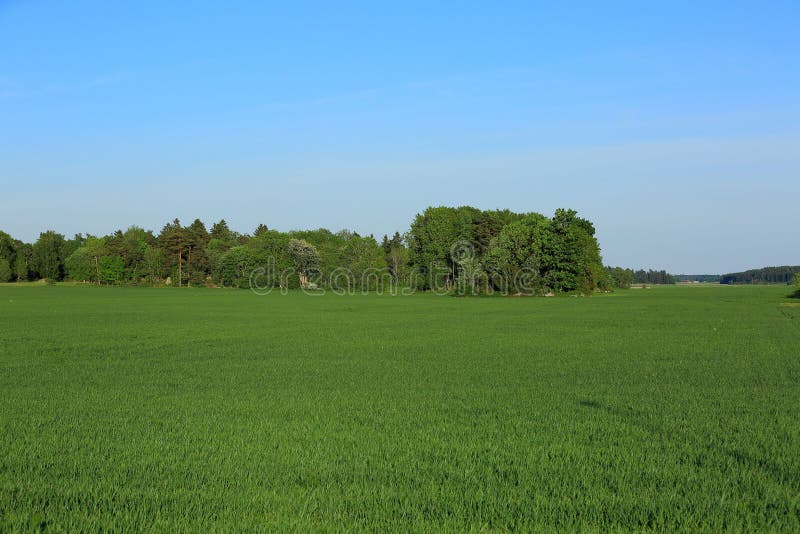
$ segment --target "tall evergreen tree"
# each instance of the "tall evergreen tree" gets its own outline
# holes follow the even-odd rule
[[[196,218],[190,226],[186,228],[186,249],[187,259],[186,263],[187,277],[187,284],[203,285],[206,277],[209,273],[208,260],[205,251],[207,247],[210,237],[203,222]]]
[[[170,271],[173,279],[173,284],[179,287],[183,286],[184,276],[184,266],[187,243],[188,239],[186,230],[181,225],[180,221],[176,218],[172,222],[165,225],[158,237],[159,246],[164,250],[164,259],[163,263],[165,268]]]

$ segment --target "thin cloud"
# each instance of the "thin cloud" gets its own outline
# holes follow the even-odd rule
[[[114,73],[98,76],[92,79],[85,84],[85,88],[89,88],[113,85],[128,81],[132,78],[131,74],[127,72],[116,72]]]
[[[43,85],[36,87],[28,87],[9,77],[0,77],[0,99],[29,98],[36,98],[49,95],[74,93],[92,89],[120,84],[132,79],[132,75],[127,72],[122,71],[98,75],[91,78],[73,82],[62,82]]]

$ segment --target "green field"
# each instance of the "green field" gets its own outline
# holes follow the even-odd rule
[[[192,531],[257,529],[336,530],[643,530],[800,530],[800,309],[785,298],[786,287],[659,287],[584,298],[488,298],[270,295],[261,298],[247,291],[5,285],[0,294],[0,530],[43,528],[50,530],[146,529]]]

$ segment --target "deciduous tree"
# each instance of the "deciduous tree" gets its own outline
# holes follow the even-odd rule
[[[32,248],[32,269],[39,277],[55,281],[62,280],[64,275],[63,253],[63,249],[65,241],[63,235],[51,230],[42,233]]]
[[[303,239],[291,239],[288,243],[288,253],[294,265],[300,281],[301,287],[305,288],[309,285],[308,276],[319,267],[320,261],[320,255],[315,246]]]

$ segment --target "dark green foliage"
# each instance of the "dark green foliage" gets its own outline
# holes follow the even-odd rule
[[[57,281],[63,280],[65,272],[64,260],[65,258],[63,254],[65,245],[64,235],[51,231],[41,233],[39,239],[32,245],[31,270],[41,278]]]
[[[656,271],[658,270],[649,270],[645,271],[640,269],[633,272],[633,282],[637,284],[675,284],[675,278],[664,270]]]
[[[390,240],[385,234],[381,246],[385,255],[385,263],[395,285],[399,284],[401,280],[407,282],[409,272],[409,252],[404,240],[400,233],[396,232]]]
[[[251,272],[258,267],[258,260],[253,249],[245,245],[240,245],[232,248],[223,255],[218,262],[216,276],[218,282],[222,285],[230,287],[235,287],[248,288]]]
[[[687,281],[691,282],[712,283],[719,283],[721,277],[720,275],[704,274],[699,275],[681,274],[677,274],[672,276],[679,282]]]
[[[213,225],[210,232],[210,238],[218,240],[228,246],[228,248],[236,245],[236,234],[229,229],[226,221],[223,219]]]
[[[13,272],[9,263],[7,259],[0,257],[0,282],[7,282],[12,280],[13,276]]]
[[[62,247],[61,251],[61,255],[64,261],[76,250],[84,244],[87,238],[81,234],[76,234],[73,238],[65,241]]]
[[[135,284],[139,283],[148,278],[150,267],[147,256],[150,248],[156,245],[156,240],[152,233],[136,226],[131,226],[124,232],[118,231],[114,234],[105,238],[106,254],[122,258],[124,272],[121,279]]]
[[[409,234],[409,245],[412,263],[424,276],[424,288],[440,288],[463,287],[458,278],[468,272],[470,280],[477,276],[486,292],[500,291],[527,294],[549,291],[566,292],[579,290],[588,293],[609,286],[593,225],[589,221],[578,217],[574,210],[557,209],[552,220],[538,214],[515,214],[508,211],[481,211],[471,207],[430,207],[414,219]],[[467,268],[458,254],[467,254],[469,259]],[[475,288],[471,281],[466,286]]]
[[[782,266],[780,267],[767,267],[759,269],[753,269],[738,273],[733,273],[722,275],[720,279],[720,283],[725,284],[747,284],[778,283],[785,284],[790,283],[795,275],[800,272],[800,266]]]
[[[789,294],[790,298],[800,298],[800,273],[796,273],[794,277],[792,288],[792,292]]]
[[[177,218],[164,226],[158,236],[135,225],[100,238],[78,234],[69,241],[54,232],[45,232],[30,250],[0,232],[0,257],[6,257],[14,275],[22,281],[35,276],[62,280],[65,275],[73,280],[101,284],[196,286],[215,285],[249,288],[253,275],[267,270],[273,277],[258,276],[268,286],[292,288],[311,284],[340,291],[396,290],[401,287],[469,294],[508,292],[525,294],[578,291],[589,293],[612,285],[603,267],[593,225],[570,210],[557,210],[552,220],[536,213],[520,214],[504,210],[483,211],[469,206],[456,207],[431,207],[416,217],[406,237],[397,232],[390,238],[385,236],[380,244],[372,237],[345,230],[335,233],[325,229],[278,232],[261,223],[251,236],[232,232],[224,219],[214,224],[209,232],[198,218],[186,227]]]
[[[670,285],[676,283],[675,277],[669,274],[664,270],[641,270],[626,269],[619,267],[606,267],[606,274],[608,283],[614,287],[621,288],[627,288],[634,284],[657,284]]]
[[[619,267],[607,267],[607,272],[612,284],[614,288],[625,289],[630,288],[631,285],[634,279],[634,274],[632,269],[627,269]]]
[[[431,207],[415,217],[409,233],[410,260],[423,276],[424,283],[420,289],[429,289],[439,287],[448,288],[452,286],[456,273],[456,266],[451,254],[453,247],[462,241],[468,243],[473,242],[472,221],[475,209],[466,207],[457,208],[441,207]]]
[[[797,340],[800,307],[781,305],[787,287],[656,287],[648,291],[622,291],[589,299],[451,299],[423,293],[409,297],[271,295],[259,298],[250,292],[79,287],[1,287],[0,294],[0,532],[29,532],[42,525],[52,532],[322,532],[642,532],[800,532],[800,397]]]
[[[0,260],[4,260],[11,274],[9,281],[13,275],[13,267],[16,261],[16,253],[17,247],[10,235],[0,230]],[[7,281],[1,275],[0,277],[0,281]]]
[[[29,280],[30,276],[30,264],[33,252],[32,245],[26,243],[16,242],[16,255],[13,267],[15,281],[23,282]]]
[[[196,218],[191,225],[186,228],[186,242],[185,246],[186,250],[186,277],[188,285],[203,286],[209,269],[208,258],[205,252],[209,242],[210,236],[205,227],[204,223]]]

